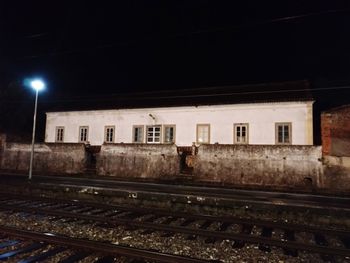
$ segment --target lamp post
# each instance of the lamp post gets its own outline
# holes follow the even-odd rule
[[[35,102],[34,114],[33,121],[33,128],[32,137],[31,152],[30,159],[29,174],[28,179],[31,180],[32,176],[33,163],[34,151],[35,136],[36,124],[37,105],[38,97],[38,92],[43,89],[44,89],[45,85],[43,81],[39,79],[36,79],[30,82],[30,86],[36,91]]]

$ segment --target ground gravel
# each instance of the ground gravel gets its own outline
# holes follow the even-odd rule
[[[240,249],[232,247],[234,241],[228,240],[220,240],[213,243],[208,243],[206,238],[197,237],[193,239],[189,240],[187,235],[182,234],[166,235],[160,232],[145,231],[147,229],[129,229],[122,226],[110,227],[102,226],[101,224],[87,223],[81,220],[77,221],[71,220],[56,220],[52,217],[30,215],[23,213],[8,213],[0,212],[0,224],[6,226],[10,226],[28,230],[43,232],[49,232],[73,237],[113,243],[114,244],[146,249],[152,249],[160,252],[192,257],[208,260],[216,260],[222,262],[275,262],[279,263],[288,262],[324,262],[320,255],[299,252],[298,257],[287,256],[282,249],[272,247],[270,252],[265,252],[260,250],[258,245],[250,244],[246,244]],[[89,258],[85,258],[82,262],[93,262],[99,255],[93,255]],[[333,262],[350,262],[350,259],[341,259],[335,258]],[[273,235],[277,237],[283,237],[283,232],[274,232]],[[259,234],[261,229],[253,229],[253,234]],[[239,232],[239,228],[234,225],[231,228]],[[199,225],[204,222],[197,222],[193,224]],[[157,219],[163,222],[166,218]],[[121,259],[116,262],[124,262]]]

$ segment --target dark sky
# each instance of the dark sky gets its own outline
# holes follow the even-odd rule
[[[259,4],[249,1],[137,1],[62,1],[12,1],[2,1],[0,8],[0,67],[2,84],[21,79],[33,75],[40,75],[48,81],[50,92],[74,91],[79,92],[115,92],[127,90],[138,90],[191,87],[226,84],[259,82],[308,78],[348,79],[350,64],[350,6],[348,2],[324,1],[255,1]]]
[[[189,1],[141,1],[137,0],[119,1],[11,1],[0,1],[0,90],[19,89],[24,78],[39,76],[47,80],[47,89],[41,96],[41,102],[63,97],[107,94],[131,91],[138,91],[191,88],[216,85],[244,84],[275,81],[309,79],[321,86],[326,86],[330,83],[350,84],[350,8],[349,1],[307,1],[303,0],[283,1]],[[26,91],[25,95],[19,95],[18,100],[27,99],[32,93]],[[17,100],[13,95],[10,100]]]

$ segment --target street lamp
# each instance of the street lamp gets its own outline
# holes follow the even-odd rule
[[[33,161],[34,153],[35,134],[36,124],[37,105],[38,97],[38,92],[44,89],[45,85],[43,81],[39,79],[35,79],[30,82],[30,86],[36,91],[35,102],[34,114],[33,121],[32,143],[31,146],[30,165],[29,170],[29,175],[28,179],[31,180],[32,176]]]

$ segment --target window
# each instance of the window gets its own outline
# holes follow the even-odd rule
[[[147,126],[146,142],[149,143],[160,143],[161,141],[161,126]]]
[[[234,124],[234,143],[237,144],[248,144],[248,124]]]
[[[56,140],[54,141],[59,142],[63,142],[64,140],[64,127],[60,126],[59,126],[57,127],[56,128]]]
[[[276,123],[275,126],[276,140],[276,144],[291,144],[291,134],[291,123]]]
[[[175,143],[175,125],[164,125],[164,143]]]
[[[79,129],[79,142],[87,142],[88,140],[88,126],[80,126]]]
[[[206,143],[210,143],[210,125],[208,124],[197,124],[197,138],[196,140],[198,144]]]
[[[113,143],[114,142],[115,132],[115,126],[105,126],[105,142],[109,143]]]
[[[144,141],[144,127],[142,126],[133,126],[133,137],[132,141],[135,143],[143,143]]]

